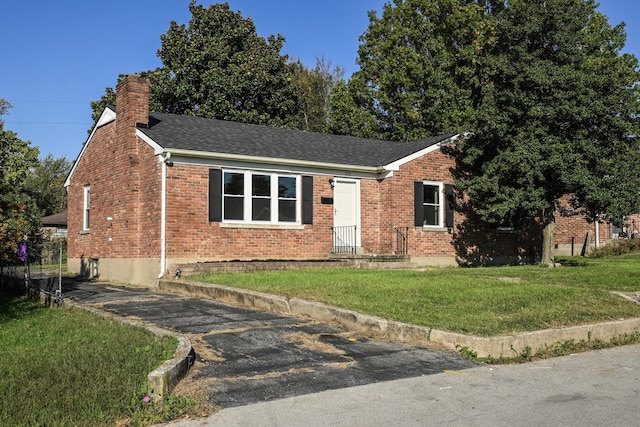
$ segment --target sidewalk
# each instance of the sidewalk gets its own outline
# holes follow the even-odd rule
[[[323,392],[222,410],[206,418],[176,420],[156,427],[278,427],[282,426],[301,427],[363,427],[388,426],[421,427],[425,426],[476,427],[605,426],[617,427],[638,425],[638,398],[640,394],[640,344],[621,347],[550,359],[519,365],[480,366],[460,372],[449,372]]]

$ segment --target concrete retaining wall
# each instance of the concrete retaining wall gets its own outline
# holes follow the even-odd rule
[[[371,336],[412,343],[420,343],[457,352],[464,348],[474,351],[478,357],[516,357],[530,348],[533,352],[560,342],[598,339],[607,341],[625,334],[640,333],[640,319],[632,319],[555,329],[549,329],[503,336],[487,337],[472,336],[443,331],[427,327],[413,325],[384,319],[330,306],[325,304],[293,298],[286,298],[257,292],[218,285],[189,282],[181,280],[163,280],[159,282],[159,290],[192,296],[210,298],[219,301],[272,312],[302,315],[321,321],[337,324],[349,330]]]

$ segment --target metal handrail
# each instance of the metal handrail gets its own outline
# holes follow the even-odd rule
[[[394,227],[396,234],[396,247],[395,254],[400,255],[408,255],[408,233],[409,227]]]
[[[357,226],[353,225],[354,226],[346,226],[332,227],[333,241],[332,254],[351,255],[356,253],[356,248]]]

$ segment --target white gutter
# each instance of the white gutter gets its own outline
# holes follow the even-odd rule
[[[600,247],[600,242],[599,223],[599,219],[596,219],[595,224],[595,247],[598,248]]]
[[[170,153],[167,153],[164,157],[160,154],[159,159],[161,163],[161,218],[160,225],[161,229],[160,240],[160,271],[158,279],[160,279],[164,276],[166,268],[166,189],[167,163],[170,158]]]
[[[368,166],[349,165],[289,159],[268,157],[221,153],[190,150],[167,148],[165,153],[187,158],[212,159],[230,161],[238,161],[252,163],[286,166],[309,167],[321,169],[336,169],[377,175],[386,172],[384,167]]]

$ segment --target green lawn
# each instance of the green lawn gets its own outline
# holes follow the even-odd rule
[[[214,283],[290,297],[297,297],[325,303],[388,319],[445,330],[482,336],[487,336],[637,317],[640,317],[640,306],[613,294],[609,291],[640,292],[640,254],[600,258],[561,258],[562,267],[518,266],[463,268],[434,268],[427,271],[399,271],[352,269],[326,269],[241,273],[204,274],[189,276],[187,280]]]
[[[161,403],[145,402],[147,394],[147,374],[171,357],[177,345],[176,338],[158,338],[146,330],[106,319],[79,309],[47,308],[24,297],[15,297],[0,290],[0,426],[113,426],[116,420],[131,419],[131,425],[147,425],[174,418],[193,403],[185,399],[173,398]]]

